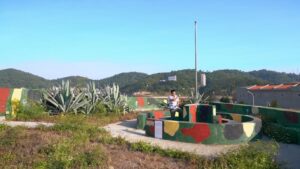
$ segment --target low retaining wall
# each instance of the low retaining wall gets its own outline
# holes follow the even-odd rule
[[[128,102],[127,102],[130,109],[136,111],[147,111],[158,110],[162,109],[162,107],[161,105],[165,99],[161,98],[142,97],[141,97],[128,97]]]
[[[215,103],[211,104],[216,106],[217,111],[222,112],[235,113],[242,114],[253,115],[257,116],[261,118],[263,123],[263,130],[265,134],[279,141],[290,143],[300,144],[300,110],[295,110],[276,108],[268,107],[256,106],[237,104]]]
[[[15,116],[16,114],[16,109],[17,105],[21,102],[26,102],[28,90],[23,88],[17,88],[13,89],[7,88],[0,88],[0,116],[5,116],[6,118],[10,118]]]
[[[163,112],[159,113],[155,112],[141,113],[138,117],[138,128],[143,128],[143,124],[147,135],[156,138],[170,140],[193,143],[214,144],[232,144],[249,142],[250,141],[257,136],[260,131],[261,127],[261,120],[255,117],[247,115],[224,113],[219,113],[214,117],[219,117],[228,119],[228,121],[218,121],[213,123],[205,122],[196,122],[204,119],[198,118],[196,117],[201,117],[202,112],[199,110],[208,109],[214,108],[213,106],[205,105],[187,105],[185,109],[191,111],[186,113],[190,117],[194,110],[197,112],[194,117],[191,118],[187,121],[179,121],[171,120],[168,112]],[[205,120],[210,120],[209,118]]]

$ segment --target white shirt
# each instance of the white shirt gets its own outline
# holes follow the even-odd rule
[[[175,96],[170,95],[168,98],[168,105],[169,109],[174,109],[178,108],[179,102],[179,98],[176,94]]]

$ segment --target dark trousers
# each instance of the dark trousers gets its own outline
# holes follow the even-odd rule
[[[181,120],[183,117],[182,109],[178,108],[174,109],[170,109],[171,119],[174,120]],[[175,117],[176,113],[177,111],[179,115],[179,117]]]

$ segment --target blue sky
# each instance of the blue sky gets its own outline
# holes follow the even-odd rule
[[[81,75],[96,79],[107,77],[121,72],[136,71],[148,73],[164,72],[194,67],[194,20],[198,20],[198,41],[199,69],[211,71],[221,69],[237,69],[246,71],[266,68],[273,70],[299,73],[300,67],[300,1],[282,0],[263,1],[259,0],[245,1],[228,0],[220,1],[212,1],[188,0],[184,1],[168,0],[78,0],[25,0],[0,0],[0,69],[9,68],[19,69],[52,79],[72,75]]]

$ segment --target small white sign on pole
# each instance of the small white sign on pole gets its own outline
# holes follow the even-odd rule
[[[163,131],[162,133],[163,129],[163,125],[162,121],[155,121],[155,126],[154,124],[155,128],[155,138],[157,138],[162,139]]]

